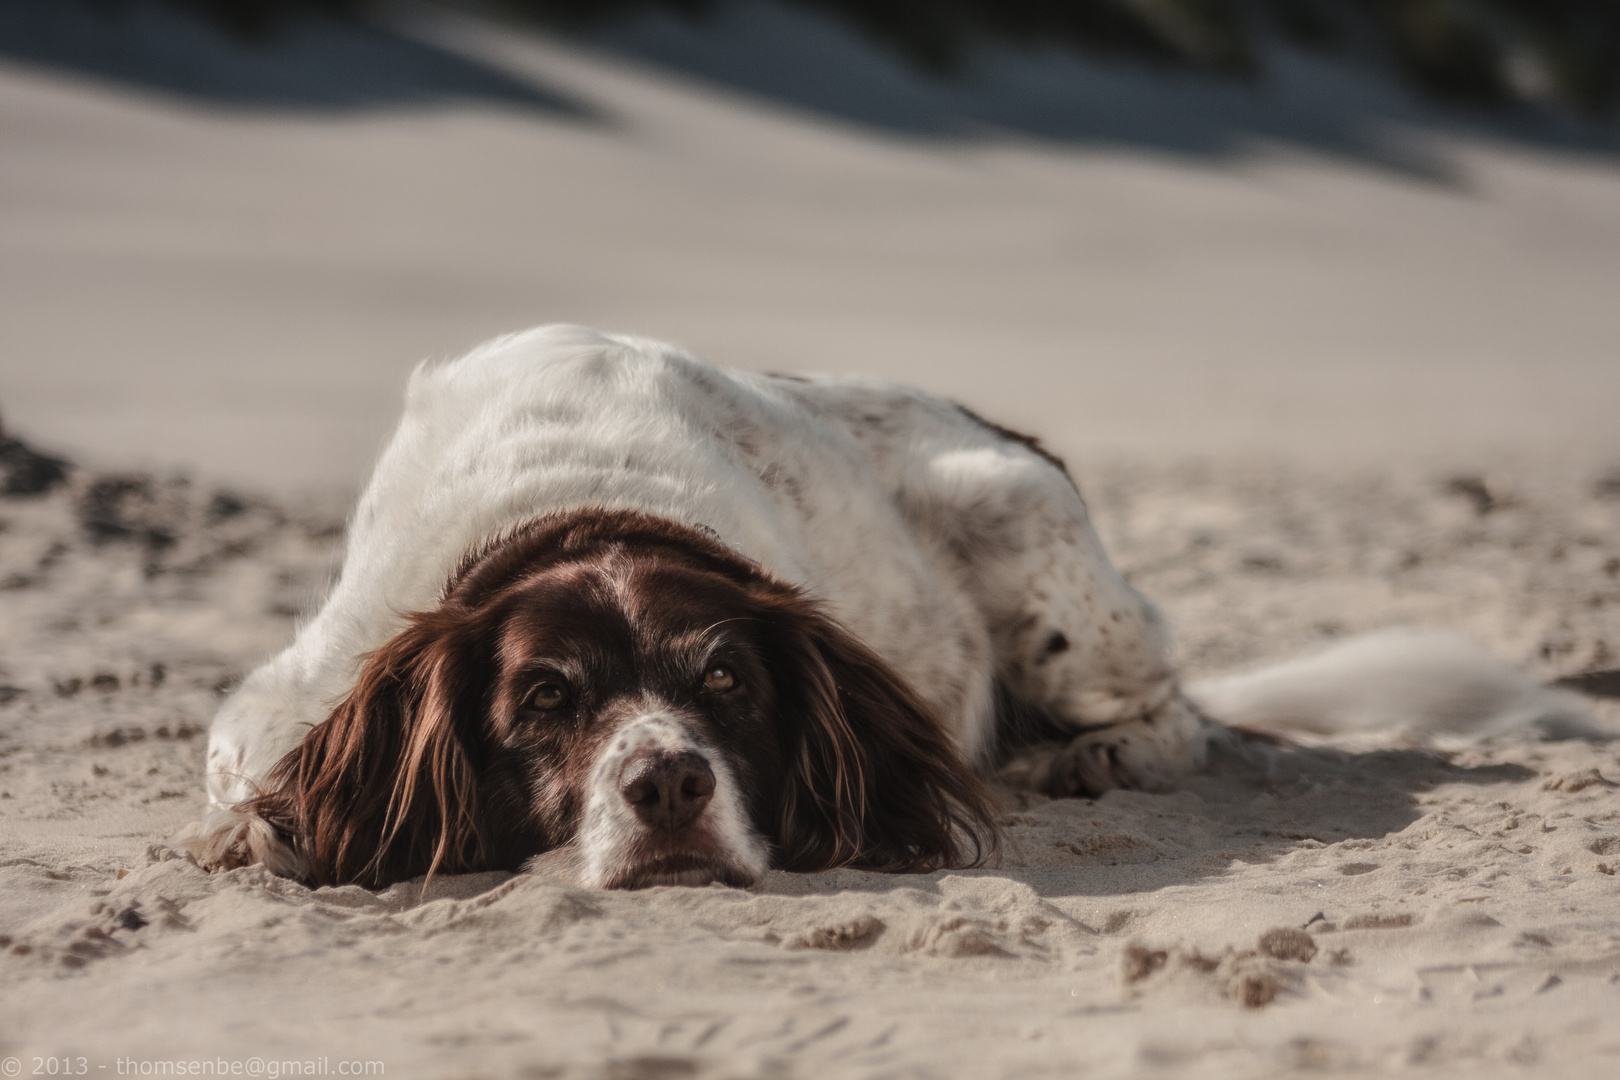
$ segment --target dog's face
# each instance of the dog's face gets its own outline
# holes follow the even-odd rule
[[[610,887],[719,881],[746,886],[767,866],[768,852],[756,823],[772,821],[786,774],[775,683],[766,662],[760,612],[736,582],[657,552],[552,566],[513,589],[493,615],[496,672],[486,718],[491,784],[503,803],[530,821],[537,849],[567,849],[570,867],[582,881]]]
[[[633,513],[583,512],[541,520],[469,557],[450,582],[440,608],[413,616],[405,630],[369,658],[353,692],[277,769],[251,808],[290,840],[310,881],[380,884],[428,872],[532,866],[600,887],[752,882],[769,866],[808,870],[843,865],[910,871],[973,861],[993,842],[994,827],[983,793],[927,709],[891,669],[797,593],[693,530]]]

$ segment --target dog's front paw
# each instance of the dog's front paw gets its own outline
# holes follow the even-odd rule
[[[214,873],[257,864],[264,865],[277,875],[296,878],[303,877],[306,871],[303,861],[269,823],[255,815],[232,808],[216,808],[202,821],[187,826],[171,841],[175,846],[188,853],[203,870]]]
[[[1056,797],[1097,796],[1115,788],[1153,792],[1171,791],[1177,783],[1204,764],[1211,725],[1178,696],[1147,716],[1076,736],[1069,744],[1036,748],[1021,753],[1000,770],[999,777],[1008,784]]]

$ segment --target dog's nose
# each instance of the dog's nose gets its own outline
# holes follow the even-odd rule
[[[620,794],[641,820],[649,826],[671,832],[677,831],[693,821],[712,798],[716,785],[713,773],[705,759],[698,753],[653,751],[639,754],[628,762],[620,775]]]

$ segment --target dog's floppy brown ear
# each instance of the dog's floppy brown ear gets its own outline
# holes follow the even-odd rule
[[[457,721],[460,690],[469,681],[458,639],[467,632],[464,622],[442,609],[414,616],[408,626],[367,658],[355,688],[322,724],[317,725],[272,771],[262,792],[238,808],[265,820],[292,845],[307,879],[315,885],[360,884],[374,887],[437,871],[453,873],[479,868],[485,844],[475,789],[475,771]]]
[[[780,865],[787,870],[812,871],[839,866],[906,872],[978,865],[994,851],[999,835],[987,791],[964,761],[929,708],[891,667],[843,628],[800,598],[773,597],[770,660],[783,716],[789,777],[780,807]]]

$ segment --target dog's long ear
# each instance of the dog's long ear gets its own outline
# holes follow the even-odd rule
[[[788,870],[811,871],[840,866],[908,872],[978,865],[995,850],[999,834],[987,792],[952,744],[935,715],[895,671],[847,631],[800,598],[772,597],[769,656],[784,722],[785,751],[789,775],[780,810],[780,865]]]
[[[475,791],[475,771],[458,724],[460,688],[469,682],[459,639],[468,632],[464,622],[444,610],[414,616],[407,627],[367,658],[358,682],[346,699],[274,768],[262,792],[238,808],[267,822],[291,845],[307,879],[315,885],[355,884],[378,886],[436,871],[455,873],[478,868],[486,844]]]

